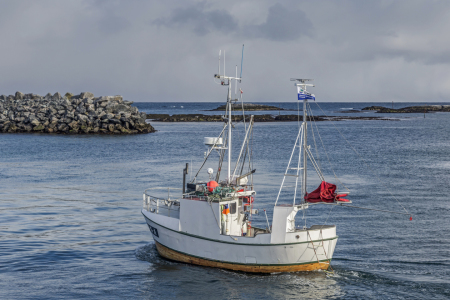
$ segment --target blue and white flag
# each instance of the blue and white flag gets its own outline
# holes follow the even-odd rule
[[[299,86],[297,86],[298,90],[298,100],[314,100],[315,102],[315,95],[308,92],[304,90]]]

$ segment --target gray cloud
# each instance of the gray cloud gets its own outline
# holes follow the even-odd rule
[[[268,8],[268,16],[264,23],[257,25],[250,25],[244,29],[245,35],[248,38],[263,38],[275,41],[288,41],[297,39],[303,35],[312,36],[314,27],[312,23],[304,12],[299,9],[289,9],[278,3]]]
[[[238,26],[236,21],[230,13],[222,9],[208,10],[205,3],[203,2],[184,8],[177,8],[172,11],[169,17],[163,18],[159,18],[153,22],[153,24],[167,26],[166,27],[179,29],[187,26],[193,30],[197,35],[202,36],[214,31],[225,33],[236,30]]]
[[[311,36],[313,32],[313,24],[302,10],[298,9],[289,9],[278,3],[273,5],[268,8],[268,14],[265,20],[260,24],[238,24],[236,18],[224,9],[209,10],[204,1],[184,8],[175,8],[168,17],[159,18],[151,23],[157,25],[180,30],[186,29],[193,30],[197,35],[202,36],[215,31],[222,33],[232,33],[238,37],[243,37],[247,39],[260,38],[276,41],[285,41],[294,40],[303,35]]]
[[[217,70],[217,55],[220,49],[227,51],[227,75],[240,63],[241,45],[245,44],[243,81],[242,86],[246,101],[288,101],[295,98],[295,92],[289,81],[289,77],[313,77],[316,84],[314,91],[319,101],[399,101],[448,100],[450,96],[450,75],[448,71],[450,60],[450,41],[448,37],[450,1],[367,1],[345,0],[306,1],[288,0],[281,2],[266,0],[195,1],[91,0],[64,1],[52,0],[0,1],[0,38],[1,42],[0,71],[0,93],[12,94],[17,90],[42,94],[49,92],[73,92],[90,91],[97,95],[121,94],[133,101],[222,101],[224,91],[213,82],[212,76]]]

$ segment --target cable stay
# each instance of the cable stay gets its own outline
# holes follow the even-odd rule
[[[412,215],[401,203],[398,199],[392,192],[381,180],[375,172],[369,165],[366,161],[346,138],[332,120],[324,111],[316,101],[315,103],[317,106],[328,119],[338,132],[340,135],[364,164],[365,166],[378,181],[388,192],[393,199],[400,205],[405,212],[399,212],[384,210],[368,208],[353,206],[341,203],[324,203],[331,205],[337,205],[347,207],[363,209],[384,212],[398,214],[409,215],[412,221]],[[339,179],[333,169],[321,137],[320,138],[320,134],[314,121],[322,146],[329,162],[334,175],[337,180],[348,190],[349,190]],[[309,109],[312,116],[312,111],[310,107]]]
[[[302,191],[302,197],[301,204],[296,207],[303,210],[305,219],[306,208],[310,204],[324,204],[376,211],[398,214],[409,215],[412,221],[412,215],[400,202],[393,194],[386,185],[382,183],[380,179],[356,150],[343,135],[342,133],[325,113],[316,101],[315,102],[324,115],[330,120],[332,124],[338,131],[341,137],[349,144],[351,148],[364,163],[371,172],[386,189],[402,208],[406,212],[401,212],[361,207],[350,205],[351,201],[343,198],[350,193],[349,188],[345,186],[336,174],[334,170],[314,117],[311,107],[307,101],[304,101],[303,122],[299,123],[299,131],[286,169],[283,175],[283,179],[275,202],[276,207],[283,188],[287,188],[286,181],[286,177],[294,177],[295,179],[293,202],[292,206],[296,206],[297,187],[299,179],[301,179]],[[316,132],[324,151],[337,185],[338,181],[348,192],[341,194],[337,191],[337,186],[326,182],[322,170],[315,136]],[[306,169],[308,159],[313,167],[322,183],[317,189],[308,194],[306,190]],[[299,91],[299,100],[301,95],[304,97],[316,97],[305,90],[307,87],[315,85],[306,82],[313,80],[309,79],[299,79],[291,78],[291,81],[296,81],[296,85]],[[311,146],[307,145],[306,139],[308,130],[307,121],[311,124],[311,131],[313,139],[316,157],[311,150]],[[297,167],[291,167],[292,159],[297,148],[298,150],[298,160]],[[292,169],[296,171],[291,173]],[[326,197],[321,195],[325,193]]]

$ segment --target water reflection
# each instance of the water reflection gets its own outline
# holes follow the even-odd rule
[[[178,297],[203,299],[202,295],[207,298],[234,299],[259,299],[263,298],[274,299],[326,299],[340,297],[344,294],[334,277],[339,275],[328,274],[322,271],[312,272],[257,274],[245,273],[173,262],[159,256],[154,243],[150,243],[136,249],[135,254],[137,259],[150,263],[151,268],[148,269],[147,278],[140,289],[147,297],[158,295],[158,290],[162,284],[166,286],[170,282],[177,286],[177,292],[171,296]]]

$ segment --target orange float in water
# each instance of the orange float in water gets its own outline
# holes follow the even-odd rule
[[[207,183],[207,185],[209,192],[213,192],[215,188],[219,186],[219,184],[215,181],[211,181]]]

